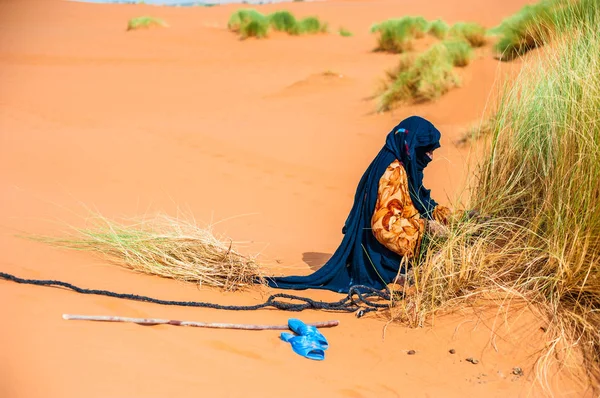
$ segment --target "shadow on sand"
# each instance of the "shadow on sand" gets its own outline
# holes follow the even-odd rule
[[[310,267],[312,271],[316,271],[322,267],[333,254],[328,253],[310,252],[304,252],[302,260]]]

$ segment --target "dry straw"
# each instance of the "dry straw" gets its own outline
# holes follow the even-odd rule
[[[234,249],[234,243],[230,240],[219,239],[213,235],[211,228],[201,228],[187,220],[160,215],[152,219],[146,219],[123,223],[108,219],[100,215],[95,215],[89,222],[91,226],[84,228],[75,228],[76,234],[62,238],[38,237],[34,239],[65,248],[97,252],[106,256],[123,267],[146,274],[156,275],[177,280],[221,288],[228,291],[238,290],[256,284],[264,283],[262,270],[255,258],[241,254]]]

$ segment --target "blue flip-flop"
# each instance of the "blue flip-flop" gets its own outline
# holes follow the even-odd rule
[[[301,336],[305,336],[309,337],[318,343],[324,351],[328,348],[328,342],[324,336],[320,332],[317,328],[313,326],[307,325],[299,319],[291,318],[288,321],[288,326],[292,331]]]
[[[290,333],[283,332],[280,336],[282,340],[290,343],[294,352],[306,358],[316,360],[324,360],[324,350],[317,340],[314,339],[313,336],[297,336]]]

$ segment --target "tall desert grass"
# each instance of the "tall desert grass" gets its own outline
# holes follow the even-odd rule
[[[503,60],[511,60],[535,48],[542,46],[564,31],[568,31],[574,20],[585,21],[590,24],[598,22],[594,10],[597,5],[597,0],[542,0],[537,3],[525,6],[518,12],[502,21],[500,25],[491,30],[491,33],[500,36],[495,46],[499,58]]]
[[[534,62],[525,66],[513,86],[502,94],[496,113],[487,126],[491,145],[478,171],[470,203],[487,217],[478,221],[453,220],[447,236],[430,240],[418,266],[414,268],[415,290],[405,299],[396,316],[413,325],[420,325],[437,310],[452,308],[478,296],[490,294],[523,299],[540,310],[547,318],[548,348],[537,364],[537,379],[544,383],[552,366],[580,366],[597,383],[600,369],[600,31],[589,21],[599,21],[600,4],[596,3],[583,14],[574,6],[564,20],[568,34],[563,35]]]

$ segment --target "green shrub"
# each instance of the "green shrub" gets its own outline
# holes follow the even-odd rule
[[[463,39],[470,43],[471,47],[479,47],[483,46],[487,42],[486,33],[486,29],[481,25],[477,23],[471,22],[460,22],[455,24],[450,28],[449,33],[450,36]]]
[[[242,39],[250,37],[264,38],[268,35],[269,27],[269,19],[259,12],[253,9],[240,9],[233,13],[228,22],[228,28],[232,31],[239,33]]]
[[[442,20],[438,19],[438,20],[431,22],[428,29],[428,33],[441,40],[445,39],[447,35],[450,28],[448,24]]]
[[[288,11],[282,10],[284,11],[277,11],[269,15],[268,18],[271,25],[275,30],[280,31],[286,32],[292,34],[298,34],[298,23],[296,19],[293,14]]]
[[[244,39],[249,37],[253,37],[262,38],[267,37],[269,29],[269,23],[266,17],[259,19],[255,19],[248,22],[242,25],[240,31],[241,38]]]
[[[166,27],[167,25],[162,19],[154,17],[146,16],[137,17],[133,18],[128,21],[127,30],[133,30],[143,28],[147,28],[153,26],[159,26]]]
[[[444,45],[447,50],[448,54],[453,65],[459,67],[463,67],[469,64],[472,59],[473,55],[473,50],[469,43],[462,39],[449,39],[444,41],[440,44]]]
[[[231,16],[228,22],[228,29],[235,32],[239,32],[243,24],[247,23],[253,20],[264,18],[264,15],[257,11],[253,9],[241,9],[234,12]]]

